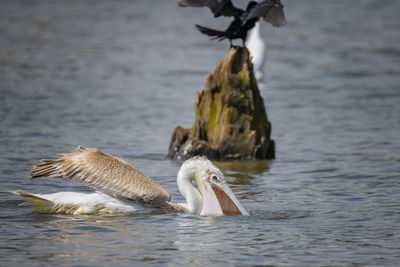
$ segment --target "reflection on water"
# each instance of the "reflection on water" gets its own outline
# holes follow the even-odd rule
[[[242,161],[214,162],[216,166],[224,172],[227,182],[234,186],[232,188],[239,187],[245,185],[252,185],[252,180],[254,179],[254,175],[261,174],[268,170],[269,166],[270,160],[244,160]]]
[[[277,30],[264,23],[261,28],[268,47],[264,83],[259,85],[272,126],[272,137],[276,143],[276,159],[272,161],[247,161],[215,162],[224,172],[226,181],[251,216],[201,217],[148,210],[127,216],[53,216],[32,213],[32,208],[18,206],[22,201],[6,191],[19,189],[40,193],[89,190],[63,179],[29,179],[29,170],[40,158],[56,158],[58,153],[72,151],[79,145],[93,147],[126,160],[153,178],[169,192],[175,202],[183,201],[176,184],[176,176],[181,163],[165,159],[170,136],[175,126],[190,127],[194,120],[194,94],[203,88],[206,76],[228,54],[227,42],[211,42],[193,28],[196,23],[214,28],[224,28],[229,22],[225,18],[213,19],[208,9],[194,8],[184,10],[169,1],[80,1],[21,0],[0,2],[0,266],[30,265],[125,266],[147,263],[163,265],[233,265],[348,266],[353,265],[394,266],[399,262],[400,166],[400,120],[400,74],[399,1],[360,0],[316,1],[284,1],[288,24]]]
[[[245,160],[241,161],[236,161],[218,162],[214,162],[222,171],[227,172],[231,172],[229,171],[240,173],[251,175],[254,174],[261,174],[269,169],[270,160]]]

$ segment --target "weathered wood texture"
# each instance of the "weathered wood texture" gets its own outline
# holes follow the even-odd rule
[[[168,157],[182,160],[197,155],[205,155],[211,159],[218,160],[241,159],[265,159],[274,158],[275,151],[274,146],[274,141],[270,139],[271,125],[267,117],[263,100],[259,92],[257,82],[254,75],[248,49],[241,47],[232,47],[226,59],[222,61],[212,74],[208,75],[204,90],[196,93],[195,104],[196,118],[193,127],[186,129],[179,126],[174,129],[169,146]]]

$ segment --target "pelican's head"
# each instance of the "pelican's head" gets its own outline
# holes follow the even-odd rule
[[[237,214],[248,215],[247,211],[242,206],[225,181],[223,173],[210,161],[204,157],[200,157],[198,164],[198,168],[193,175],[202,197],[202,207],[200,215],[232,215]]]

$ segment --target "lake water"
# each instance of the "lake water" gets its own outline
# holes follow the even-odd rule
[[[276,142],[276,159],[271,161],[251,161],[216,163],[224,171],[227,181],[251,216],[204,217],[149,211],[127,216],[69,216],[34,214],[31,207],[20,207],[21,200],[7,191],[19,189],[41,193],[88,189],[60,179],[29,179],[29,170],[40,158],[54,158],[60,153],[72,151],[79,145],[97,148],[126,160],[156,180],[171,193],[174,201],[183,201],[176,187],[176,175],[181,163],[165,159],[171,134],[176,125],[190,127],[194,120],[194,94],[203,89],[206,77],[228,53],[228,42],[211,41],[193,28],[196,24],[223,29],[230,21],[226,19],[213,19],[209,9],[179,8],[174,1],[100,1],[2,0],[0,7],[0,266],[24,265],[127,266],[146,264],[171,265],[319,265],[397,265],[400,260],[400,23],[398,16],[400,2],[393,0],[284,1],[288,25],[277,30],[263,22],[262,32],[268,47],[263,83],[259,85],[273,129],[272,137]]]

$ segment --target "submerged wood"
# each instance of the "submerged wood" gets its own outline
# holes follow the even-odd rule
[[[274,158],[275,151],[274,146],[274,141],[270,139],[271,125],[267,117],[263,100],[260,94],[247,48],[239,47],[232,47],[226,59],[222,61],[212,74],[208,75],[204,90],[196,93],[195,106],[196,118],[193,126],[188,130],[178,125],[174,130],[170,140],[168,157],[181,160],[197,155],[205,155],[209,158],[215,160],[244,159],[269,159]]]

